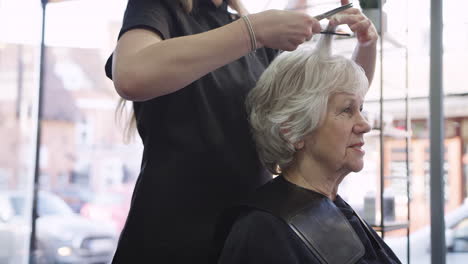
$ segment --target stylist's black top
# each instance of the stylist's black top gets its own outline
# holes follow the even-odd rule
[[[269,49],[260,49],[255,53],[247,55],[210,73],[179,91],[143,102],[134,103],[138,131],[144,144],[144,150],[140,173],[134,192],[130,211],[112,263],[215,263],[213,236],[216,217],[220,210],[272,178],[260,164],[250,135],[244,102],[247,93],[255,84],[261,74],[277,53]],[[217,8],[210,0],[194,0],[194,11],[187,15],[179,5],[177,0],[129,0],[120,34],[134,28],[144,28],[155,32],[165,39],[200,33],[231,23],[235,18],[228,12],[226,2]],[[106,74],[111,78],[111,57],[106,65]]]

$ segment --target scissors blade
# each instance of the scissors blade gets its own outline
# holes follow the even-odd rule
[[[331,16],[335,15],[335,14],[352,7],[352,3],[350,3],[345,5],[344,5],[326,12],[322,14],[315,16],[314,18],[320,21],[321,20],[325,18],[327,18]]]

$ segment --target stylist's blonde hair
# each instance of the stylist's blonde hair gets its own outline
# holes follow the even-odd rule
[[[115,114],[115,118],[119,126],[123,127],[124,133],[124,143],[128,143],[132,140],[136,130],[136,120],[135,115],[132,109],[127,110],[125,106],[127,101],[122,98],[120,98],[116,108]],[[190,13],[193,8],[193,0],[178,0],[182,8],[186,13]]]

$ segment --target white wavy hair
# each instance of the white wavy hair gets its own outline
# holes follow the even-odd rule
[[[332,36],[322,35],[314,49],[309,45],[303,46],[292,52],[282,52],[270,65],[261,76],[257,84],[250,92],[246,101],[247,110],[254,140],[261,160],[269,171],[274,174],[280,173],[293,164],[296,150],[293,144],[301,140],[318,126],[327,109],[329,97],[334,93],[345,92],[359,95],[364,97],[369,87],[368,80],[361,66],[350,59],[344,57],[331,54],[331,48]]]

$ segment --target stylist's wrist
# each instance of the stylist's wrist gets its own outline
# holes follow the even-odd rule
[[[370,20],[367,19],[367,20],[369,24],[367,28],[364,28],[360,30],[356,30],[355,34],[356,34],[358,42],[358,44],[362,47],[376,47],[379,37],[379,36],[375,27]],[[355,27],[351,26],[351,30],[355,31]]]
[[[379,40],[377,33],[375,36],[364,38],[359,38],[359,35],[358,38],[358,45],[363,48],[376,48],[377,46],[378,38]]]
[[[239,19],[235,22],[240,27],[240,31],[239,32],[243,43],[242,48],[244,53],[248,53],[251,52],[252,47],[250,34],[249,31],[248,26],[243,18]]]
[[[261,13],[257,13],[255,14],[250,14],[249,16],[255,36],[257,45],[256,44],[257,48],[261,48],[265,46],[263,37],[262,33],[260,29],[262,28],[261,23],[261,19],[260,19],[262,14]]]

